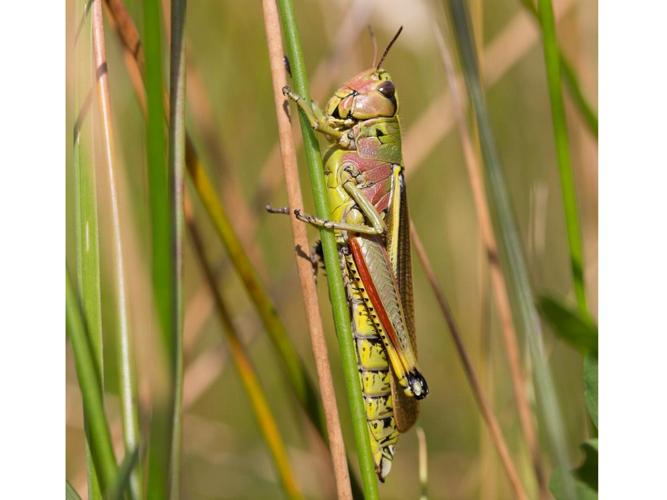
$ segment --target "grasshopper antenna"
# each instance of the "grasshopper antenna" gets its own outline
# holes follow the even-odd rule
[[[386,57],[389,51],[401,33],[403,29],[403,25],[398,30],[397,32],[391,40],[384,51],[381,58],[376,67],[376,70],[378,70]]]
[[[375,35],[371,25],[368,25],[368,30],[370,38],[373,48],[373,58],[371,67],[376,67],[377,56],[378,48],[377,43],[377,39]]]

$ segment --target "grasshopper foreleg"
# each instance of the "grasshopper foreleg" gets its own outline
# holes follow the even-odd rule
[[[337,129],[336,127],[348,128],[353,125],[353,121],[349,119],[344,120],[331,117],[324,114],[319,106],[313,101],[308,101],[301,96],[293,92],[288,86],[283,86],[283,93],[284,95],[295,102],[303,112],[308,120],[313,130],[320,132],[330,137],[336,141],[343,147],[348,148],[351,144],[351,140],[345,131]]]

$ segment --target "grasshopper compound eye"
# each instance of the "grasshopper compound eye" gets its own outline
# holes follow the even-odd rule
[[[385,97],[389,99],[393,99],[395,94],[395,87],[391,80],[387,80],[380,85],[377,90]]]

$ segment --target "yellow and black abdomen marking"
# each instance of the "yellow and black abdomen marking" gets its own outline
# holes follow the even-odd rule
[[[395,421],[391,390],[391,372],[385,349],[380,335],[377,329],[377,321],[372,320],[375,314],[361,282],[352,256],[346,256],[346,283],[350,307],[352,330],[355,342],[357,361],[369,432],[370,443],[378,478],[383,482],[389,473],[394,454],[394,447],[398,439],[399,432]]]

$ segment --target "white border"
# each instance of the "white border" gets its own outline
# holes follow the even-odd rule
[[[639,499],[664,498],[666,489],[664,480],[667,469],[667,298],[667,128],[667,65],[667,8],[663,2],[606,2],[600,5],[600,236],[600,483],[600,499]]]
[[[2,406],[0,413],[0,468],[3,477],[2,494],[3,498],[63,498],[65,485],[65,355],[64,275],[65,253],[65,2],[3,2],[0,47],[0,213],[2,233],[0,248],[0,379]]]
[[[667,468],[667,399],[664,394],[667,377],[667,234],[667,97],[667,27],[667,7],[661,2],[601,2],[600,11],[600,405],[600,497],[604,499],[656,498],[665,491],[663,479]],[[64,186],[65,132],[64,128],[65,10],[61,2],[9,2],[4,5],[0,47],[3,69],[0,81],[0,142],[2,150],[0,209],[3,233],[0,260],[0,288],[1,320],[0,377],[3,405],[0,414],[0,441],[2,445],[3,497],[52,498],[63,493],[65,476],[64,309]]]

